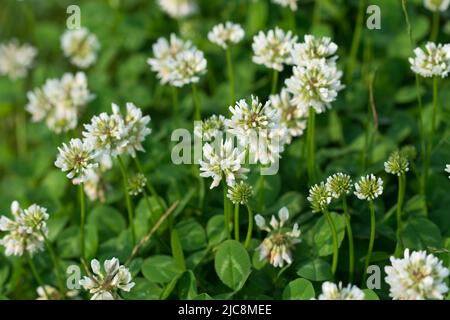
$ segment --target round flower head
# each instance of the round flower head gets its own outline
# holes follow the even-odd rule
[[[28,252],[31,255],[43,249],[44,237],[48,232],[46,222],[49,216],[46,209],[35,204],[24,210],[20,208],[19,202],[15,201],[11,205],[11,210],[14,220],[9,219],[5,216],[0,216],[0,231],[6,232],[6,234],[0,241],[0,245],[5,246],[5,255],[8,256],[13,255],[18,256],[22,256],[24,252]]]
[[[80,182],[85,182],[88,171],[98,166],[96,159],[97,154],[94,150],[93,145],[87,141],[78,139],[71,139],[68,145],[63,143],[62,147],[58,147],[59,154],[54,164],[64,172],[68,172],[66,176],[70,179],[76,179]]]
[[[329,63],[333,64],[337,59],[335,55],[337,51],[338,47],[329,37],[316,38],[311,35],[304,35],[304,42],[295,44],[292,51],[293,64],[303,66],[308,64],[311,60],[318,59],[325,59]]]
[[[212,115],[212,116],[204,120],[194,127],[194,134],[198,137],[204,140],[209,141],[222,137],[222,136],[226,129],[225,122],[225,117],[221,115]]]
[[[291,31],[285,32],[277,27],[273,30],[269,30],[266,35],[262,30],[256,35],[254,37],[252,46],[254,55],[253,56],[253,63],[265,65],[268,68],[274,69],[278,71],[283,71],[285,64],[292,64],[291,53],[292,49],[297,40],[297,37],[292,35]]]
[[[337,285],[334,283],[326,281],[322,285],[322,294],[319,295],[318,299],[321,300],[364,300],[365,295],[363,291],[358,288],[357,286],[349,284],[347,287],[343,287],[342,282]]]
[[[450,174],[450,164],[447,164],[446,167],[445,171]],[[449,178],[450,180],[450,175]]]
[[[191,48],[182,52],[177,55],[175,59],[169,62],[173,71],[171,72],[170,77],[170,83],[177,87],[182,87],[187,84],[195,83],[199,82],[199,76],[204,74],[207,69],[207,62],[204,56],[203,52],[195,48]]]
[[[130,195],[135,196],[136,196],[143,192],[145,187],[147,183],[147,179],[146,178],[143,174],[139,173],[129,178],[128,183],[128,191]]]
[[[20,45],[17,40],[14,39],[7,43],[0,44],[0,75],[7,75],[11,79],[15,79],[24,78],[27,74],[28,70],[32,67],[33,62],[37,54],[37,50],[33,47],[27,44]]]
[[[383,180],[380,178],[378,178],[372,174],[370,174],[361,178],[355,185],[355,190],[354,194],[361,200],[368,200],[370,201],[375,199],[383,193]]]
[[[272,2],[279,5],[283,7],[288,7],[293,11],[297,11],[298,7],[297,4],[298,0],[272,0]]]
[[[435,12],[439,11],[443,12],[447,10],[450,4],[450,0],[424,0],[424,6],[429,10]]]
[[[228,197],[232,202],[234,204],[239,204],[243,205],[247,203],[252,196],[252,187],[248,184],[242,181],[239,181],[241,182],[235,184],[235,185],[230,187],[228,190]]]
[[[349,175],[340,172],[328,177],[326,181],[326,187],[333,197],[337,199],[345,195],[350,193],[352,188],[352,181]]]
[[[332,194],[331,192],[323,182],[320,183],[313,186],[309,189],[309,195],[307,198],[311,205],[313,212],[319,212],[328,208],[328,206],[331,202],[332,198]]]
[[[385,162],[384,163],[385,172],[399,176],[409,171],[409,163],[407,158],[403,153],[399,151],[395,151],[390,155],[389,159]]]
[[[72,30],[68,30],[62,35],[61,40],[61,45],[65,56],[69,58],[71,63],[76,66],[83,69],[87,68],[93,64],[97,59],[97,52],[100,46],[96,36],[87,29],[83,27],[83,28]]]
[[[243,39],[245,34],[244,31],[240,25],[227,21],[225,24],[221,23],[213,27],[213,28],[208,34],[208,39],[213,43],[218,45],[224,49],[226,49],[230,44],[234,44],[238,43]]]
[[[278,215],[279,220],[273,215],[270,222],[267,226],[265,219],[259,214],[255,216],[255,220],[256,224],[260,229],[268,232],[267,236],[256,250],[260,250],[260,260],[266,259],[275,267],[283,267],[285,263],[290,264],[292,263],[292,250],[295,245],[301,242],[299,238],[301,233],[296,222],[291,230],[283,227],[289,217],[288,208],[284,207],[279,210]]]
[[[197,11],[197,5],[196,1],[192,0],[158,0],[158,3],[161,9],[170,16],[175,19],[179,19],[187,17],[191,15]]]
[[[131,281],[132,279],[130,272],[123,264],[122,266],[117,258],[113,258],[110,260],[104,260],[103,271],[98,260],[94,259],[91,262],[92,275],[83,277],[79,282],[79,283],[84,289],[89,291],[92,295],[91,300],[114,300],[119,298],[117,293],[118,289],[128,292],[134,287],[135,283]]]
[[[385,271],[387,275],[385,281],[390,285],[390,296],[395,300],[413,300],[436,299],[442,300],[448,291],[448,287],[444,280],[449,276],[449,270],[443,266],[441,261],[436,257],[423,251],[414,251],[410,253],[409,249],[405,249],[403,258],[390,257],[391,266],[386,266]]]
[[[331,108],[331,102],[335,101],[339,91],[345,87],[341,83],[342,71],[338,70],[335,64],[330,64],[324,59],[315,59],[308,61],[304,66],[295,66],[293,69],[293,75],[285,81],[287,87],[287,91],[292,94],[292,103],[296,105],[305,112],[309,110],[309,107],[313,107],[317,113],[321,113]]]
[[[447,77],[450,70],[450,44],[436,44],[433,42],[428,42],[425,46],[425,51],[419,47],[414,50],[415,57],[409,58],[409,63],[410,61],[412,71],[419,75],[423,77],[440,77],[444,78]]]
[[[222,138],[219,142],[219,145],[215,147],[207,142],[203,147],[203,160],[200,161],[200,177],[210,177],[214,179],[210,187],[211,189],[219,185],[219,184],[224,178],[228,186],[233,186],[237,179],[246,179],[245,173],[249,172],[249,169],[240,166],[244,162],[245,152],[239,152],[238,148],[233,148],[232,138],[225,140],[224,142]]]

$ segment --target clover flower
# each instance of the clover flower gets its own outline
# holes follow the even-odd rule
[[[32,67],[34,60],[37,54],[37,49],[28,44],[21,44],[15,39],[8,42],[0,44],[0,75],[6,75],[13,80],[23,78],[27,75],[28,70]]]
[[[31,255],[43,249],[44,237],[48,232],[46,223],[49,216],[47,212],[47,209],[34,204],[24,210],[22,209],[17,201],[13,201],[11,205],[11,210],[14,220],[9,219],[5,216],[0,216],[0,231],[3,231],[7,233],[0,241],[0,245],[5,246],[5,255],[8,256],[12,255],[21,256],[26,252]]]
[[[337,59],[335,55],[337,51],[338,47],[335,43],[331,41],[331,38],[327,37],[316,38],[312,35],[304,35],[304,42],[295,44],[292,51],[292,60],[295,65],[305,66],[307,64],[312,60],[317,59],[325,59],[329,64],[334,64]]]
[[[131,274],[125,266],[120,264],[119,260],[116,257],[109,260],[105,260],[102,269],[99,261],[95,259],[91,260],[91,267],[93,274],[82,278],[79,283],[84,289],[89,291],[92,295],[91,300],[115,300],[120,298],[117,293],[118,289],[128,292],[133,288],[135,284],[132,280]]]
[[[301,233],[296,222],[291,230],[284,228],[284,225],[289,218],[288,208],[284,207],[279,210],[278,215],[279,220],[273,215],[269,225],[266,225],[265,219],[259,214],[255,216],[255,220],[256,224],[260,229],[268,232],[268,234],[257,249],[260,251],[260,260],[266,259],[275,267],[283,267],[285,263],[290,264],[292,263],[292,250],[296,244],[302,242],[299,238]]]
[[[313,212],[319,212],[324,210],[328,208],[328,206],[331,202],[332,198],[332,193],[322,181],[320,184],[317,184],[313,186],[309,189],[309,195],[307,198],[311,205]]]
[[[147,183],[147,179],[146,178],[143,174],[139,173],[128,179],[128,191],[130,195],[135,196],[136,196],[143,192],[145,187]]]
[[[428,42],[425,46],[425,50],[419,47],[414,50],[415,57],[408,58],[411,65],[411,70],[417,74],[423,77],[439,77],[443,78],[447,77],[450,70],[450,44],[443,45],[432,42]]]
[[[295,66],[293,69],[293,75],[285,81],[288,92],[292,94],[292,103],[300,108],[305,112],[309,111],[310,107],[314,108],[317,113],[321,113],[331,108],[331,103],[336,100],[339,91],[346,87],[341,83],[342,71],[338,70],[336,65],[327,63],[326,59],[313,59],[301,66]]]
[[[293,11],[297,11],[298,7],[297,2],[299,1],[297,0],[272,0],[272,2],[277,4],[283,7],[288,7]]]
[[[447,164],[445,170],[446,172],[450,174],[450,164]],[[449,178],[450,180],[450,175]]]
[[[350,193],[352,188],[352,181],[350,176],[346,174],[340,172],[328,177],[326,181],[326,187],[329,192],[330,192],[332,197],[336,199],[337,199],[345,195]]]
[[[409,249],[405,249],[403,258],[390,257],[391,265],[385,267],[386,276],[385,281],[390,285],[390,296],[395,300],[413,300],[436,299],[442,300],[448,291],[448,287],[444,280],[449,276],[449,270],[443,266],[441,261],[436,257],[431,254],[427,255],[426,251],[413,251],[410,253]]]
[[[274,69],[278,71],[283,71],[285,64],[292,64],[291,51],[298,38],[292,35],[292,31],[285,32],[277,27],[273,30],[269,30],[266,34],[261,31],[253,37],[253,41],[252,46],[254,55],[253,56],[253,63],[265,65],[268,68]]]
[[[213,43],[223,48],[223,49],[227,49],[230,44],[234,44],[238,43],[243,39],[245,34],[243,29],[242,29],[241,25],[227,21],[225,24],[221,23],[214,26],[212,30],[208,34],[208,39]]]
[[[359,199],[364,200],[368,200],[370,201],[375,199],[383,193],[383,179],[379,178],[372,174],[360,178],[360,179],[355,185],[355,189],[354,193]]]
[[[200,161],[200,177],[210,177],[214,179],[210,187],[211,189],[219,185],[219,184],[224,178],[228,186],[233,186],[237,179],[246,179],[245,173],[249,172],[249,169],[240,166],[244,162],[245,152],[240,152],[237,148],[233,148],[232,140],[231,138],[224,141],[222,138],[219,142],[218,148],[214,148],[211,144],[207,143],[203,146],[203,160]]]
[[[85,181],[90,170],[98,166],[98,164],[96,160],[97,154],[93,146],[89,141],[77,139],[71,139],[68,145],[63,143],[62,147],[58,147],[59,154],[54,164],[64,172],[68,172],[66,176],[70,179],[74,179],[73,182],[81,183]]]
[[[207,62],[204,56],[203,52],[194,47],[191,48],[191,49],[183,51],[176,55],[175,59],[169,61],[169,65],[171,69],[169,81],[172,85],[178,87],[182,87],[185,85],[199,82],[199,77],[205,73],[207,69]]]
[[[322,284],[322,294],[319,295],[318,300],[364,300],[365,295],[363,291],[356,286],[350,284],[349,283],[347,287],[343,287],[342,281],[337,285],[334,283],[327,281]]]
[[[384,163],[385,172],[399,176],[409,171],[409,163],[407,158],[403,153],[399,151],[395,151],[390,155],[389,159],[385,162]]]
[[[424,6],[429,10],[435,12],[439,11],[444,12],[447,10],[450,4],[450,0],[424,0]]]
[[[214,139],[218,138],[222,136],[226,129],[225,122],[226,118],[222,115],[212,115],[212,116],[202,121],[200,125],[196,125],[194,128],[194,134],[198,137],[203,139],[207,141],[211,141],[214,137]]]
[[[99,50],[100,46],[96,36],[85,27],[73,30],[68,30],[64,32],[61,38],[61,45],[64,55],[69,58],[71,63],[76,66],[83,69],[87,68],[93,64],[97,59],[97,51]]]
[[[195,13],[198,9],[196,1],[192,0],[158,0],[158,3],[161,9],[170,16],[175,19],[179,19],[187,17]]]
[[[253,190],[251,186],[243,181],[241,181],[232,186],[228,189],[228,192],[227,197],[231,200],[233,204],[240,204],[242,205],[247,204],[252,195]]]

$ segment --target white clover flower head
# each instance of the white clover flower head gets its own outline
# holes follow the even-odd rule
[[[198,8],[197,4],[195,0],[158,0],[158,4],[163,11],[171,17],[175,19],[181,19],[189,16],[197,12]]]
[[[130,195],[135,196],[136,196],[144,192],[144,189],[147,183],[147,179],[146,178],[143,174],[139,173],[130,177],[128,181],[128,191]]]
[[[203,147],[203,160],[200,161],[200,176],[205,178],[212,177],[213,181],[210,187],[211,189],[218,186],[223,178],[228,186],[233,186],[237,179],[246,179],[245,174],[250,170],[241,166],[244,161],[245,156],[245,152],[240,152],[238,148],[234,148],[232,138],[226,140],[220,139],[218,146],[213,146],[212,144],[206,143]]]
[[[350,193],[353,187],[351,178],[349,175],[339,172],[328,177],[326,181],[326,187],[331,194],[333,198],[337,199]]]
[[[291,52],[293,47],[297,40],[297,37],[292,35],[292,31],[285,32],[277,27],[274,29],[270,30],[266,33],[261,31],[253,37],[253,41],[252,45],[253,51],[253,62],[257,64],[262,64],[268,68],[277,70],[278,71],[283,71],[285,64],[292,64]]]
[[[264,260],[266,259],[275,267],[283,267],[285,263],[290,264],[292,263],[292,250],[296,244],[302,242],[299,238],[301,234],[297,223],[295,223],[292,229],[284,228],[285,224],[289,218],[288,208],[284,207],[278,211],[278,219],[273,215],[270,222],[267,226],[265,220],[260,214],[255,216],[255,220],[256,224],[260,229],[268,232],[269,233],[257,249],[260,251],[260,260]]]
[[[194,47],[192,48],[181,52],[173,59],[168,61],[168,64],[171,71],[169,78],[169,82],[174,86],[178,87],[182,87],[185,85],[199,82],[200,76],[206,73],[207,67],[207,62],[204,56],[203,52]]]
[[[243,39],[245,34],[243,29],[242,29],[241,25],[227,21],[225,24],[221,23],[214,26],[212,30],[208,34],[208,39],[213,43],[223,48],[223,49],[227,49],[229,45],[239,43]]]
[[[450,164],[447,164],[445,170],[446,172],[450,174]],[[450,175],[449,178],[450,180]]]
[[[415,57],[408,58],[411,65],[411,70],[417,74],[423,77],[439,77],[443,78],[447,77],[450,71],[450,44],[437,44],[433,42],[428,42],[425,46],[425,50],[419,47],[414,50]]]
[[[429,10],[435,12],[439,11],[444,12],[448,9],[450,4],[450,0],[424,0],[424,6]]]
[[[21,44],[15,39],[8,42],[0,44],[0,75],[6,75],[13,80],[22,78],[26,77],[28,71],[32,66],[35,58],[37,54],[37,50],[32,46],[28,44]]]
[[[320,184],[317,184],[313,186],[309,189],[309,195],[307,198],[311,205],[313,212],[319,212],[327,209],[329,204],[331,203],[332,198],[332,194],[325,184],[325,183],[321,182]]]
[[[343,287],[342,281],[337,285],[334,283],[327,281],[322,284],[322,294],[319,295],[318,300],[364,300],[365,296],[364,292],[355,285],[348,284],[348,287]]]
[[[83,27],[78,29],[72,30],[68,30],[64,32],[61,38],[61,45],[64,55],[69,58],[71,63],[76,66],[83,69],[87,68],[93,64],[94,64],[97,59],[97,53],[100,47],[97,37],[86,28]]]
[[[380,196],[383,192],[383,180],[380,178],[372,174],[363,177],[355,184],[355,189],[354,193],[359,199],[371,201],[375,199]]]
[[[79,283],[84,289],[89,291],[92,295],[91,300],[115,300],[119,298],[117,291],[122,290],[128,292],[133,288],[135,284],[132,280],[131,274],[125,266],[120,264],[119,260],[116,258],[104,261],[103,269],[102,269],[99,261],[95,259],[91,260],[91,267],[93,274],[82,278]]]
[[[297,0],[272,0],[272,2],[279,5],[283,7],[288,7],[293,11],[297,11],[298,7],[297,2],[299,1]]]
[[[286,143],[290,144],[293,138],[296,137],[301,136],[306,128],[308,114],[302,109],[297,106],[291,103],[292,98],[289,92],[284,88],[283,88],[279,94],[270,96],[270,102],[271,100],[270,108],[275,109],[277,114],[280,116],[279,123],[286,131]]]
[[[309,61],[316,59],[324,59],[330,64],[334,64],[338,57],[335,55],[337,51],[338,47],[329,37],[316,38],[312,35],[304,35],[304,42],[295,44],[292,51],[292,60],[295,65],[305,66]]]
[[[0,241],[0,245],[5,246],[5,255],[8,256],[12,255],[17,256],[22,256],[26,252],[31,255],[43,249],[44,237],[48,234],[47,223],[49,216],[47,212],[47,209],[34,204],[24,210],[20,208],[19,202],[15,201],[11,205],[11,212],[13,216],[13,220],[5,216],[0,216],[0,231],[6,232],[6,234]]]
[[[216,139],[222,137],[223,133],[226,131],[225,118],[223,115],[212,115],[212,116],[202,121],[199,125],[195,125],[194,129],[194,133],[197,137],[201,138],[206,141],[212,141],[212,139]]]
[[[389,158],[384,164],[385,171],[388,173],[399,176],[409,171],[409,163],[408,159],[403,153],[399,151],[396,151],[391,154]]]
[[[288,92],[292,94],[292,98],[291,103],[297,106],[306,112],[313,107],[317,113],[321,113],[331,108],[331,103],[336,100],[339,91],[346,87],[341,83],[342,71],[338,70],[335,64],[330,64],[324,59],[316,59],[308,61],[304,66],[295,66],[293,69],[293,75],[285,81]]]
[[[64,172],[67,172],[67,177],[70,179],[75,179],[80,183],[85,181],[88,171],[98,166],[96,159],[97,154],[93,146],[89,141],[78,139],[71,139],[68,145],[63,143],[62,147],[58,147],[59,154],[54,164]]]
[[[391,265],[385,267],[386,276],[385,281],[390,285],[390,296],[395,300],[416,300],[435,299],[440,300],[444,299],[445,295],[448,291],[448,287],[444,280],[449,276],[449,271],[442,263],[439,259],[431,254],[427,255],[426,251],[413,251],[410,253],[409,249],[405,249],[403,258],[390,257]]]
[[[228,191],[227,197],[231,200],[233,204],[239,204],[243,205],[247,204],[250,199],[252,195],[253,190],[251,186],[243,181],[239,181],[239,182],[229,188]]]

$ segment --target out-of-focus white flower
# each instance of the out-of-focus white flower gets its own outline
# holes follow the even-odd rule
[[[445,171],[450,174],[450,164],[447,164],[446,167]],[[450,175],[449,178],[450,180]]]
[[[272,0],[272,2],[277,4],[283,7],[288,7],[293,11],[297,11],[298,7],[297,4],[298,0]]]
[[[225,133],[226,128],[225,123],[226,118],[222,115],[212,115],[212,116],[204,120],[200,123],[194,127],[194,133],[197,137],[201,138],[206,141],[210,141],[214,139],[222,137],[223,133]]]
[[[192,0],[158,0],[159,5],[163,11],[173,18],[175,19],[179,19],[187,17],[195,13],[198,9],[196,1]]]
[[[135,196],[136,196],[143,192],[147,183],[147,179],[146,178],[143,174],[139,173],[129,178],[128,183],[128,191],[130,195]]]
[[[335,55],[337,51],[338,47],[329,37],[316,38],[311,35],[304,35],[304,42],[295,44],[292,51],[292,60],[295,65],[306,66],[311,60],[318,59],[325,59],[328,63],[333,64],[339,58]]]
[[[285,81],[287,87],[287,91],[292,94],[292,102],[307,113],[312,106],[317,113],[321,113],[331,108],[331,103],[336,100],[339,91],[346,87],[341,83],[342,71],[338,70],[335,64],[330,64],[324,59],[316,59],[308,61],[304,66],[295,66],[293,69],[293,75]]]
[[[352,188],[352,181],[350,176],[346,174],[340,172],[328,177],[326,181],[326,187],[327,189],[335,199],[341,198],[340,197],[350,193]]]
[[[65,292],[65,297],[63,297],[59,291],[55,288],[49,285],[44,285],[44,287],[40,286],[38,287],[36,291],[38,295],[39,296],[35,299],[38,300],[61,300],[64,298],[73,298],[77,296],[79,291],[75,290],[70,290]]]
[[[6,75],[10,77],[8,78],[15,79],[24,78],[27,74],[28,70],[32,67],[34,60],[37,54],[37,50],[29,44],[24,44],[20,45],[17,40],[14,39],[8,42],[0,44],[0,75]]]
[[[443,78],[447,77],[450,70],[450,44],[443,45],[432,42],[428,42],[425,46],[425,50],[419,47],[414,50],[415,57],[408,58],[410,63],[412,71],[424,77],[439,77]]]
[[[43,249],[44,237],[48,233],[46,221],[47,221],[49,216],[47,212],[47,209],[34,204],[24,210],[20,208],[19,202],[15,201],[11,205],[11,210],[14,220],[9,219],[5,216],[0,216],[0,231],[6,232],[6,234],[0,241],[0,245],[5,246],[5,255],[8,256],[12,255],[21,256],[26,252],[31,255]]]
[[[125,266],[120,264],[119,260],[115,257],[110,260],[104,260],[103,270],[99,261],[95,259],[91,260],[91,267],[93,274],[82,278],[79,283],[84,289],[89,291],[92,295],[91,300],[114,300],[119,298],[117,293],[118,289],[128,292],[133,288],[135,284],[132,280],[131,274]]]
[[[68,145],[63,143],[62,147],[58,147],[59,153],[55,162],[55,166],[59,168],[64,172],[68,172],[66,176],[70,179],[77,178],[73,182],[83,183],[87,179],[87,175],[90,170],[98,166],[96,159],[97,153],[93,145],[89,141],[77,139],[71,139]]]
[[[292,35],[291,31],[285,32],[277,27],[273,30],[269,30],[266,34],[262,31],[254,36],[252,46],[254,55],[253,56],[253,63],[265,65],[268,68],[274,69],[278,71],[283,71],[285,64],[292,64],[291,52],[293,47],[297,40],[297,37]]]
[[[270,222],[267,226],[265,219],[259,214],[255,216],[255,220],[256,224],[260,229],[268,232],[267,236],[256,250],[260,250],[260,260],[266,259],[275,267],[283,267],[285,263],[290,264],[292,263],[292,250],[295,245],[302,241],[299,239],[301,232],[296,222],[292,229],[284,228],[284,225],[289,218],[288,208],[284,207],[279,210],[278,215],[279,220],[273,215]]]
[[[395,151],[390,155],[389,159],[385,162],[384,163],[385,172],[399,176],[409,171],[409,164],[408,159],[403,153],[399,151]]]
[[[319,295],[318,299],[321,300],[364,300],[365,296],[364,292],[356,286],[350,284],[349,283],[347,287],[343,287],[342,282],[337,285],[334,283],[326,281],[322,285],[322,294]]]
[[[439,11],[443,12],[447,10],[450,4],[450,0],[424,0],[424,6],[429,10],[434,12]]]
[[[383,179],[379,178],[372,174],[360,178],[360,179],[355,185],[355,189],[354,193],[359,199],[363,200],[367,200],[371,201],[380,196],[383,192]]]
[[[331,192],[323,182],[320,183],[313,186],[309,189],[309,195],[307,198],[311,205],[313,212],[319,212],[323,210],[328,208],[328,206],[331,202],[332,198],[332,194]]]
[[[271,102],[270,107],[278,111],[276,111],[280,116],[280,125],[284,127],[287,132],[286,139],[286,143],[290,145],[292,138],[296,137],[301,136],[306,128],[306,119],[308,115],[304,110],[295,105],[291,103],[292,98],[288,91],[284,87],[279,94],[270,96],[270,100]]]
[[[200,177],[210,177],[214,179],[210,187],[211,189],[218,186],[220,182],[224,179],[228,186],[233,186],[237,179],[246,179],[245,173],[249,172],[249,169],[241,167],[241,165],[244,161],[245,156],[245,152],[239,152],[238,148],[233,148],[233,142],[231,138],[224,141],[221,139],[218,146],[207,143],[203,146],[203,160],[200,161]]]
[[[426,251],[414,251],[410,253],[409,249],[405,249],[403,258],[398,259],[394,257],[390,257],[391,266],[386,266],[385,271],[387,275],[385,280],[390,286],[390,296],[395,300],[413,300],[436,299],[442,300],[448,291],[448,287],[444,280],[449,276],[449,270],[443,266],[441,261],[436,257],[431,254],[427,255]]]
[[[71,63],[76,66],[83,69],[87,68],[92,65],[96,61],[97,57],[97,51],[99,50],[100,46],[96,36],[87,29],[83,27],[83,28],[72,30],[68,30],[64,32],[61,38],[61,45],[64,55],[69,58]]]
[[[182,87],[187,84],[196,83],[200,80],[199,76],[205,74],[207,69],[207,62],[204,56],[203,52],[194,47],[178,54],[174,60],[170,60],[169,63],[172,69],[169,80],[171,84],[177,87]]]
[[[227,21],[225,24],[221,23],[213,27],[213,28],[208,34],[208,38],[211,42],[220,46],[225,50],[231,44],[235,44],[239,42],[243,39],[245,34],[243,29],[242,29],[241,25]]]

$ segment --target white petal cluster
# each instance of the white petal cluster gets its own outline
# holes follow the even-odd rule
[[[391,265],[385,267],[386,276],[385,281],[390,285],[390,296],[395,300],[414,300],[437,299],[442,300],[448,291],[448,287],[444,280],[449,276],[449,270],[443,266],[441,261],[436,257],[431,254],[427,255],[426,251],[413,251],[410,253],[409,249],[405,249],[403,258],[390,257]]]
[[[309,189],[309,195],[306,199],[310,202],[311,206],[313,212],[319,212],[325,209],[327,209],[333,198],[331,190],[328,189],[324,182],[320,182],[322,183],[314,185]]]
[[[450,174],[450,164],[447,164],[445,170],[446,172]],[[449,178],[450,180],[450,175]]]
[[[437,44],[433,42],[428,42],[425,46],[425,50],[419,47],[414,50],[415,57],[408,58],[411,65],[411,70],[417,74],[423,77],[439,77],[443,78],[447,77],[450,71],[450,44]]]
[[[349,175],[339,172],[328,177],[325,184],[327,189],[331,194],[333,198],[337,199],[350,193],[353,187],[351,178]]]
[[[283,7],[288,7],[293,11],[297,11],[298,7],[297,2],[299,1],[297,0],[272,0],[272,2],[277,4]]]
[[[131,274],[125,266],[120,264],[119,260],[116,257],[109,260],[105,260],[102,269],[99,261],[95,259],[91,260],[92,275],[83,277],[79,282],[79,283],[84,289],[89,291],[92,295],[91,300],[115,300],[120,298],[117,293],[118,289],[128,292],[133,288],[135,284],[132,280]]]
[[[207,62],[204,56],[203,52],[194,47],[189,50],[184,51],[177,55],[175,60],[173,62],[173,67],[170,81],[174,86],[178,87],[182,87],[185,85],[199,82],[199,77],[205,73],[207,69]]]
[[[0,44],[0,75],[7,75],[11,79],[15,79],[24,78],[27,74],[28,70],[32,67],[34,60],[37,54],[37,50],[29,44],[19,44],[17,40],[14,39],[9,42]]]
[[[257,249],[260,253],[260,260],[266,259],[275,267],[282,267],[286,264],[291,264],[293,259],[292,254],[292,250],[295,245],[301,242],[299,238],[301,234],[297,223],[295,223],[292,230],[283,227],[289,218],[289,213],[288,208],[284,207],[279,210],[278,215],[279,220],[273,215],[270,222],[267,226],[265,219],[259,214],[255,216],[255,220],[256,224],[260,229],[268,232],[267,236]]]
[[[241,25],[227,21],[225,24],[221,23],[213,27],[213,28],[208,34],[208,38],[212,43],[216,44],[226,50],[230,44],[234,44],[238,43],[243,39],[245,34],[243,29],[242,29]]]
[[[99,43],[96,36],[87,29],[83,27],[78,29],[70,30],[65,31],[61,38],[61,45],[64,55],[69,58],[71,63],[76,66],[83,69],[87,68],[93,64],[97,59],[97,53],[100,47]]]
[[[283,71],[285,64],[292,64],[291,52],[293,47],[297,40],[297,36],[293,36],[291,31],[285,32],[277,26],[275,29],[269,30],[266,34],[261,30],[258,34],[254,36],[252,45],[253,51],[253,62],[257,64],[262,64],[268,68],[277,70],[278,71]]]
[[[216,139],[221,137],[226,130],[225,122],[226,118],[222,115],[212,115],[212,116],[202,121],[199,125],[195,125],[194,129],[194,133],[197,137],[201,138],[206,141],[212,141],[212,139]]]
[[[338,47],[329,37],[316,38],[312,35],[304,35],[304,42],[295,44],[292,51],[292,59],[294,64],[299,66],[303,66],[307,65],[311,61],[317,59],[324,59],[330,64],[334,64],[338,57],[335,55],[337,51]]]
[[[5,256],[11,256],[9,255],[22,256],[26,252],[31,255],[43,249],[44,237],[48,232],[46,223],[49,217],[47,209],[34,204],[23,210],[17,201],[11,203],[11,212],[13,216],[13,220],[5,216],[0,216],[0,231],[7,233],[0,241],[0,245],[5,246]]]
[[[78,291],[76,290],[72,290],[66,291],[64,296],[55,288],[49,285],[45,285],[43,286],[39,286],[36,290],[38,296],[35,300],[61,300],[65,298],[72,299],[76,297],[78,295]]]
[[[322,284],[322,294],[319,295],[318,300],[364,300],[365,296],[364,292],[356,286],[350,284],[349,283],[347,287],[343,287],[342,282],[337,285],[334,283],[327,281]]]
[[[447,10],[448,9],[450,4],[450,0],[424,0],[424,6],[429,10],[435,12],[439,11],[443,12]]]
[[[65,73],[61,79],[48,79],[43,86],[27,93],[28,102],[25,108],[32,116],[32,121],[36,122],[45,121],[49,129],[57,133],[66,132],[77,127],[79,117],[87,103],[89,103],[95,96],[89,92],[86,75],[82,72],[78,72],[74,75],[70,73]]]
[[[170,16],[175,19],[179,19],[187,17],[195,13],[198,9],[196,1],[192,0],[158,0],[159,5],[162,10]]]
[[[399,176],[409,171],[409,162],[407,157],[403,153],[399,151],[394,151],[390,156],[386,162],[384,162],[384,167],[386,172],[392,174]]]
[[[221,139],[218,144],[214,145],[207,143],[203,146],[203,160],[200,161],[200,177],[211,177],[213,181],[210,187],[211,189],[218,186],[220,182],[224,179],[228,186],[233,186],[238,179],[246,179],[245,175],[249,170],[241,166],[245,159],[245,152],[239,152],[238,148],[234,148],[232,139],[231,138],[224,141]]]
[[[355,189],[354,193],[359,199],[364,200],[368,200],[370,201],[375,199],[380,196],[383,192],[383,180],[380,178],[372,174],[370,174],[361,178],[355,185]]]

